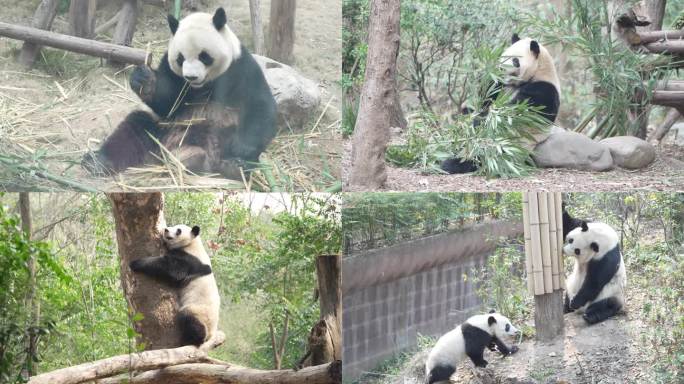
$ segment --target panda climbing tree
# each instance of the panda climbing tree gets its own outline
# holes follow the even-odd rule
[[[41,374],[30,379],[29,384],[59,384],[84,382],[105,378],[107,383],[129,382],[129,375],[115,376],[136,370],[135,383],[160,382],[189,383],[217,381],[236,383],[271,382],[309,382],[315,384],[331,384],[341,382],[341,361],[337,360],[299,370],[281,370],[265,371],[250,369],[207,358],[207,352],[231,337],[216,330],[216,314],[207,313],[205,309],[218,307],[218,294],[210,263],[199,237],[199,229],[183,225],[166,228],[163,210],[164,202],[162,193],[116,193],[108,196],[111,202],[120,259],[122,287],[136,327],[136,345],[144,346],[145,352],[122,355]],[[158,255],[163,255],[169,262],[159,263]],[[204,289],[200,296],[192,297],[199,287]],[[175,271],[171,274],[159,273],[160,270]],[[160,367],[165,367],[162,373]]]

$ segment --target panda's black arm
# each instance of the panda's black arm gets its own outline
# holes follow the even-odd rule
[[[167,116],[178,99],[185,83],[184,79],[174,73],[169,66],[168,53],[163,56],[157,69],[153,70],[145,66],[137,66],[131,75],[130,82],[131,87],[140,97],[159,117],[163,118]]]
[[[231,156],[240,158],[247,161],[257,162],[260,154],[264,151],[276,134],[276,109],[274,101],[264,97],[260,97],[249,101],[252,104],[242,109],[240,121],[241,126],[237,133],[237,137],[232,141],[230,151]]]
[[[594,301],[598,296],[605,285],[609,283],[611,279],[615,276],[620,266],[620,254],[619,247],[617,245],[599,260],[591,260],[588,265],[587,274],[579,290],[570,302],[569,309],[578,309],[590,301]]]
[[[135,272],[144,274],[144,275],[158,279],[168,284],[174,284],[175,280],[170,273],[170,267],[171,263],[169,258],[162,256],[158,257],[150,257],[134,260],[129,263],[131,270]]]
[[[513,346],[509,348],[503,341],[498,338],[498,337],[494,336],[492,341],[495,344],[499,351],[503,356],[507,356],[512,354],[518,351],[518,347],[517,346]]]
[[[212,273],[211,267],[202,263],[196,258],[188,254],[181,250],[173,250],[161,257],[152,257],[135,260],[130,263],[130,267],[134,272],[138,272],[157,279],[171,286],[178,287],[185,285],[194,279]]]

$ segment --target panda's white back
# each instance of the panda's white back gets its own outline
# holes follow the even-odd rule
[[[465,350],[465,342],[461,328],[461,324],[459,326],[443,335],[439,339],[428,355],[428,358],[426,362],[426,376],[436,366],[441,363],[454,366],[466,357]]]

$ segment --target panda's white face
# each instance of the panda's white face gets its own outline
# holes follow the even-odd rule
[[[172,71],[186,80],[191,87],[200,88],[217,78],[227,70],[233,61],[239,58],[241,50],[240,42],[226,24],[225,11],[220,7],[214,15],[206,13],[194,13],[186,17],[179,22],[169,16],[169,23],[173,36],[169,42],[168,53],[168,61]]]
[[[187,248],[199,235],[200,229],[198,226],[190,227],[186,225],[178,225],[165,228],[162,235],[164,243],[168,249]]]
[[[488,321],[493,330],[494,335],[499,338],[508,337],[514,336],[519,333],[518,329],[514,327],[508,318],[498,313],[490,313],[489,316]],[[490,318],[494,318],[495,322],[492,322]]]
[[[526,38],[518,40],[506,49],[502,55],[500,60],[500,64],[506,76],[506,84],[515,84],[528,81],[538,72],[539,66],[539,50],[535,53],[533,49],[535,43],[538,50],[540,45],[529,38]]]
[[[589,223],[583,222],[581,226],[574,229],[568,233],[563,250],[565,255],[576,257],[580,264],[584,264],[595,258],[600,258],[618,244],[618,237],[616,232],[607,224],[598,222],[594,223]]]

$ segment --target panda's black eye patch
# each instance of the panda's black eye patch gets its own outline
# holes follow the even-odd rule
[[[176,234],[176,236],[180,236],[182,231],[180,230],[182,229],[177,229]]]
[[[176,60],[177,64],[182,67],[183,64],[185,60],[184,56],[180,53],[179,53]]]
[[[572,244],[574,240],[575,239],[571,238],[568,240],[569,244]]]
[[[207,53],[206,51],[202,51],[199,55],[199,59],[205,66],[209,66],[213,64],[214,60],[212,56]]]
[[[510,329],[510,324],[506,324],[505,329],[505,330],[507,333]]]
[[[514,67],[519,68],[520,66],[520,62],[518,58],[514,58],[512,59],[513,65]]]
[[[576,248],[575,248],[574,252],[576,255],[580,255],[580,249]]]

